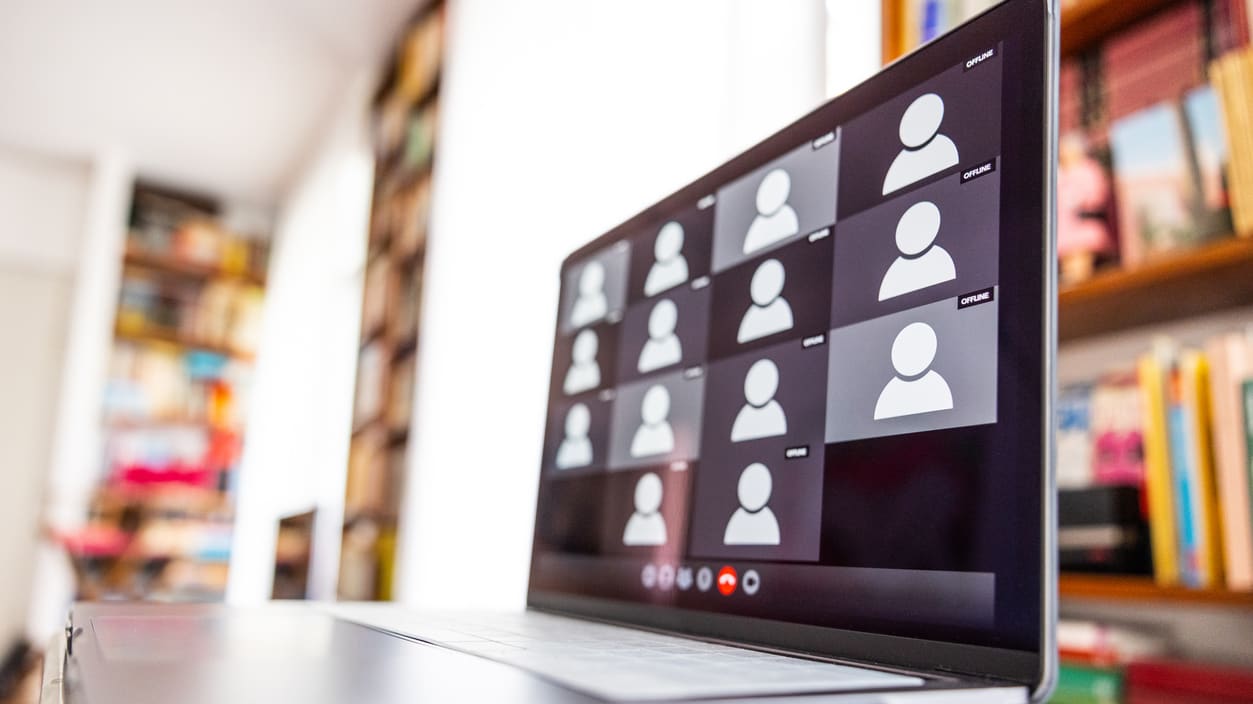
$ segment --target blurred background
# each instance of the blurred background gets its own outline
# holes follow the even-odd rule
[[[381,599],[423,606],[520,607],[524,602],[559,263],[565,254],[991,3],[985,0],[717,0],[620,2],[448,0],[223,0],[212,4],[150,0],[8,0],[0,5],[0,464],[0,701],[29,701],[21,684],[73,599],[262,602],[272,599]],[[1056,701],[1253,701],[1253,83],[1250,0],[1075,0],[1063,3],[1059,181],[1060,359],[1059,460],[1063,677]]]

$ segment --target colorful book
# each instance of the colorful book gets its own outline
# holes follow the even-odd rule
[[[1191,215],[1195,186],[1189,166],[1183,114],[1177,103],[1161,103],[1112,123],[1110,133],[1120,228],[1122,258],[1125,265],[1135,266],[1151,256],[1192,244],[1198,237]]]
[[[1253,380],[1243,382],[1242,393],[1242,402],[1246,443],[1246,457],[1248,461],[1248,475],[1250,492],[1253,496]]]
[[[1182,352],[1171,382],[1168,418],[1170,445],[1175,493],[1176,525],[1181,580],[1188,586],[1206,588],[1216,586],[1221,578],[1221,566],[1216,495],[1213,476],[1209,430],[1207,363],[1202,353],[1194,350]]]
[[[1229,199],[1234,229],[1239,235],[1253,230],[1253,163],[1245,149],[1248,129],[1253,129],[1248,123],[1246,106],[1241,103],[1244,92],[1240,84],[1239,63],[1241,57],[1237,54],[1231,54],[1212,63],[1210,67],[1210,79],[1219,98],[1223,128],[1231,153],[1227,166],[1227,176]]]
[[[1123,685],[1123,677],[1119,669],[1083,666],[1070,663],[1064,663],[1059,666],[1057,685],[1049,700],[1050,704],[1116,704],[1122,701]]]
[[[1084,384],[1062,389],[1058,399],[1057,462],[1057,481],[1059,488],[1076,488],[1090,486],[1093,482],[1093,447],[1091,431],[1091,407],[1092,385]]]
[[[1144,483],[1144,471],[1141,396],[1136,378],[1123,375],[1110,375],[1100,382],[1091,396],[1091,434],[1093,446],[1093,461],[1092,472],[1095,483],[1103,485],[1124,485],[1142,487]]]
[[[1150,529],[1155,581],[1163,585],[1177,584],[1179,580],[1178,549],[1176,535],[1169,442],[1166,418],[1166,389],[1168,364],[1159,353],[1142,355],[1138,363],[1138,378],[1143,396],[1145,469]]]
[[[1210,339],[1206,349],[1210,365],[1210,386],[1215,473],[1221,519],[1223,554],[1227,587],[1232,590],[1253,590],[1253,513],[1251,509],[1249,459],[1241,399],[1241,382],[1253,375],[1253,345],[1245,334],[1231,333]]]

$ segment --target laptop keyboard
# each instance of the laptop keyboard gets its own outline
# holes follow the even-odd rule
[[[924,684],[921,678],[816,661],[530,611],[513,613],[455,613],[406,611],[393,605],[340,603],[326,605],[330,613],[342,619],[516,666],[571,688],[610,700],[637,701],[728,696],[747,696],[912,687]]]

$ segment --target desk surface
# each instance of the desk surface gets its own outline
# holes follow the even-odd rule
[[[590,704],[596,700],[510,666],[337,620],[304,602],[253,608],[233,608],[215,605],[78,604],[73,609],[74,638],[66,656],[63,637],[48,650],[40,704],[154,704],[178,701],[187,704],[216,704],[220,702],[354,702],[420,704],[427,702],[480,701],[515,703]],[[990,690],[933,691],[908,694],[871,693],[761,699],[751,701],[814,704],[896,704],[904,702],[995,704],[1025,701],[1022,688]]]

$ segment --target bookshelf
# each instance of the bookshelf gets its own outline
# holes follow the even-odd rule
[[[416,364],[420,343],[419,324],[432,177],[436,148],[443,31],[443,3],[439,0],[422,4],[401,33],[373,100],[373,134],[375,150],[375,181],[363,281],[363,295],[357,375],[346,488],[338,593],[340,599],[387,600],[391,596],[397,526],[408,459]]]
[[[1232,308],[1253,304],[1253,237],[1223,239],[1198,249],[1163,256],[1132,269],[1113,269],[1097,273],[1091,279],[1062,288],[1059,293],[1058,322],[1059,341],[1064,342],[1156,323],[1172,321]]]
[[[134,188],[125,246],[119,264],[121,275],[101,421],[104,442],[100,483],[90,499],[86,523],[77,533],[52,536],[66,548],[75,569],[80,599],[218,600],[224,596],[234,518],[234,476],[243,443],[244,414],[258,335],[269,246],[263,234],[242,235],[225,226],[215,199],[140,182]]]

